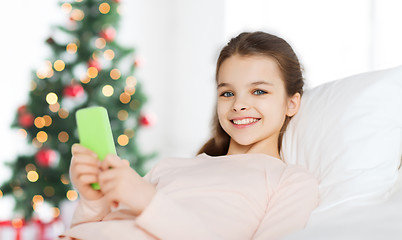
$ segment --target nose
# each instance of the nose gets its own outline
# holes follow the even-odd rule
[[[236,99],[236,100],[233,105],[233,111],[237,112],[246,110],[247,108],[248,110],[248,105],[243,101],[239,100],[241,99]]]
[[[240,109],[234,108],[233,110],[236,112],[244,110],[246,110],[246,108],[244,107]]]

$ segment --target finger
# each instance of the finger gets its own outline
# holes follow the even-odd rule
[[[101,164],[101,168],[102,170],[106,170],[110,168],[114,168],[126,165],[124,163],[117,155],[113,154],[108,154],[102,162]]]
[[[92,156],[87,154],[77,154],[73,156],[71,162],[72,160],[72,164],[76,165],[77,164],[82,164],[93,165],[95,167],[99,167],[100,163],[100,161]]]
[[[92,151],[89,149],[79,144],[75,143],[75,145],[74,143],[71,150],[73,155],[81,153],[88,154],[94,156],[96,158],[97,158],[97,154]]]
[[[114,180],[107,181],[101,180],[99,178],[100,189],[102,193],[106,195],[106,194],[110,194],[110,193],[114,192],[114,191],[116,188],[116,184]],[[114,193],[113,195],[115,195]]]
[[[115,194],[112,192],[108,192],[110,193],[104,194],[105,198],[111,206],[116,207],[118,207],[119,203],[119,201]]]
[[[80,175],[91,174],[95,175],[99,174],[100,170],[96,167],[94,167],[90,165],[80,164],[81,165],[76,165],[72,170],[73,175],[76,175],[79,179]]]
[[[128,166],[130,166],[130,162],[127,160],[122,160],[124,163],[125,164]]]
[[[112,180],[117,179],[118,173],[119,173],[118,169],[114,168],[115,169],[108,169],[100,172],[99,175],[99,181],[102,182],[107,182]]]
[[[98,182],[98,177],[96,175],[88,174],[84,174],[86,175],[81,175],[79,178],[80,183],[85,185],[89,185],[93,183]]]

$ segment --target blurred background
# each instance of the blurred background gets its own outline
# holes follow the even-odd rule
[[[144,92],[149,98],[144,110],[152,119],[153,123],[138,133],[138,144],[143,151],[157,151],[159,155],[154,161],[167,157],[192,157],[210,136],[210,126],[215,100],[215,86],[214,79],[215,63],[219,52],[229,39],[244,31],[262,30],[282,37],[292,45],[303,65],[307,89],[336,79],[363,72],[393,67],[401,64],[402,46],[402,2],[398,0],[340,0],[332,1],[310,0],[213,0],[194,1],[184,0],[121,0],[121,22],[116,37],[124,46],[134,47],[139,60],[139,66],[136,71],[136,78],[143,84]],[[51,33],[51,26],[64,23],[68,17],[61,11],[57,1],[51,0],[32,1],[21,0],[19,1],[3,1],[0,6],[2,10],[0,17],[1,34],[0,43],[1,48],[0,71],[1,75],[0,102],[1,106],[0,129],[0,164],[15,157],[26,145],[26,141],[10,126],[15,116],[16,109],[27,101],[30,87],[31,71],[39,67],[50,54],[50,50],[44,43]],[[10,170],[0,165],[0,183],[11,176]]]

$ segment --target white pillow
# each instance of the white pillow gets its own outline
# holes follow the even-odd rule
[[[325,210],[343,202],[354,200],[367,202],[382,200],[388,196],[398,176],[398,168],[401,162],[402,144],[402,66],[391,69],[360,74],[324,84],[304,92],[299,111],[290,122],[283,139],[282,157],[287,163],[300,165],[304,166],[318,178],[321,198],[320,204],[316,211]]]

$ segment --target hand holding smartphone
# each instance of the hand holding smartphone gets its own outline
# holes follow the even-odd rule
[[[109,154],[116,154],[116,151],[111,128],[109,119],[107,111],[104,107],[90,107],[81,109],[76,112],[76,118],[79,138],[80,140],[80,144],[96,153],[98,157],[98,159],[102,161]],[[101,189],[98,183],[91,184],[93,189],[97,190]]]

